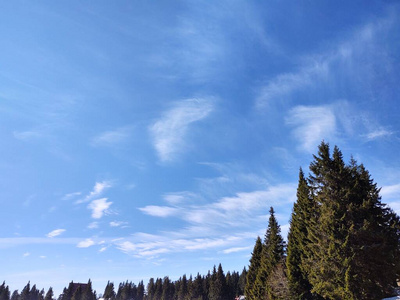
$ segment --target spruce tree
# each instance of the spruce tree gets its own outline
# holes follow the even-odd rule
[[[269,299],[273,298],[272,290],[268,285],[268,281],[269,277],[276,266],[284,260],[285,252],[285,243],[280,233],[280,227],[275,217],[275,213],[272,206],[270,209],[270,215],[267,229],[264,241],[261,258],[259,271],[258,271],[255,282],[254,287],[256,299]]]
[[[310,166],[311,173],[308,180],[315,209],[308,226],[307,237],[309,241],[306,251],[306,258],[302,264],[312,286],[312,290],[327,299],[379,299],[389,293],[389,287],[396,277],[396,265],[398,261],[399,237],[399,221],[397,216],[380,201],[379,190],[362,164],[358,165],[352,158],[350,164],[346,165],[339,149],[335,147],[331,157],[328,143],[323,142],[319,147],[318,152]]]
[[[3,283],[0,287],[0,300],[10,300],[10,293],[9,288],[5,283],[5,281],[3,281]]]
[[[54,294],[52,287],[50,287],[47,292],[44,298],[44,300],[53,300]]]
[[[260,237],[257,237],[255,245],[251,256],[249,268],[246,278],[245,293],[246,299],[251,300],[258,300],[255,293],[255,282],[260,268],[262,252],[263,246],[262,247],[262,242]]]
[[[116,295],[114,290],[114,286],[113,282],[108,281],[104,291],[103,298],[106,300],[114,300]]]
[[[300,169],[299,176],[299,181],[297,191],[297,200],[294,204],[290,222],[290,228],[288,236],[287,255],[286,262],[289,288],[292,298],[301,300],[306,299],[312,299],[311,290],[311,285],[308,280],[306,272],[302,266],[303,262],[306,258],[307,248],[309,243],[307,229],[310,224],[310,220],[312,216],[312,208],[314,205],[310,196],[310,191],[302,169]]]

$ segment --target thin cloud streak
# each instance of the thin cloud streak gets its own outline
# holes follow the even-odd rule
[[[65,229],[57,229],[55,230],[54,230],[50,232],[46,235],[47,237],[52,238],[60,235],[66,231]]]
[[[299,143],[301,149],[311,153],[323,139],[331,139],[335,136],[336,126],[336,118],[332,107],[328,106],[295,106],[289,113],[285,120],[287,124],[295,128],[292,133]]]
[[[187,147],[186,140],[186,136],[191,124],[199,121],[207,117],[213,110],[213,98],[201,98],[197,99],[189,99],[178,102],[170,109],[166,111],[160,119],[150,126],[149,130],[153,140],[153,145],[157,152],[160,161],[165,162],[173,160],[179,152],[181,152]]]
[[[79,204],[91,201],[92,199],[100,196],[104,191],[112,186],[111,182],[107,181],[103,181],[101,182],[96,182],[94,188],[93,186],[93,190],[83,199],[81,199],[75,202],[77,204]]]

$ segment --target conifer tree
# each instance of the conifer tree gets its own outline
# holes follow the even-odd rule
[[[307,275],[303,267],[303,262],[306,258],[307,248],[309,243],[307,230],[310,225],[310,220],[312,216],[312,208],[314,205],[310,196],[310,191],[302,169],[300,167],[299,176],[299,181],[297,191],[297,200],[294,204],[293,211],[291,217],[289,234],[288,235],[287,256],[286,260],[288,281],[290,291],[292,298],[301,300],[306,299],[312,299],[311,290],[311,284],[309,283]]]
[[[247,271],[245,267],[244,267],[239,277],[238,287],[238,291],[237,296],[244,295],[245,293],[246,281],[247,275]]]
[[[5,284],[5,281],[3,281],[2,285],[0,287],[0,300],[9,300],[10,298],[10,293],[8,285]]]
[[[50,287],[47,292],[44,298],[44,300],[53,300],[54,294],[52,287]]]
[[[308,279],[312,286],[312,290],[327,299],[379,299],[388,293],[390,284],[396,276],[395,266],[398,261],[399,237],[399,221],[397,216],[380,201],[379,190],[364,167],[351,160],[350,165],[345,164],[340,150],[335,147],[331,158],[329,145],[322,142],[310,166],[311,173],[308,179],[311,192],[311,196],[316,208],[308,228],[308,238],[309,242],[303,266],[307,273]]]
[[[114,290],[114,286],[113,282],[108,281],[103,294],[103,298],[106,300],[114,300],[116,295]]]
[[[257,300],[257,298],[255,292],[255,283],[258,272],[260,268],[262,251],[263,248],[261,238],[259,237],[258,236],[251,256],[249,268],[246,278],[245,293],[246,299],[251,300]]]
[[[20,296],[18,292],[18,290],[14,290],[14,291],[11,296],[10,300],[19,300]]]
[[[142,300],[144,299],[145,289],[143,281],[140,281],[137,287],[136,300]]]
[[[168,276],[165,276],[162,283],[162,293],[161,300],[169,300],[173,299],[174,289],[173,290],[173,285],[170,280]]]
[[[270,275],[276,266],[283,261],[285,253],[285,243],[280,233],[280,227],[275,217],[275,212],[272,206],[270,209],[270,215],[267,229],[264,241],[261,258],[259,271],[258,271],[254,287],[256,299],[269,299],[273,297],[272,292],[268,284],[268,279]]]

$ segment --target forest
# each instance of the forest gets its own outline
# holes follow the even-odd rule
[[[349,163],[345,163],[341,151],[335,146],[332,152],[328,143],[322,142],[318,148],[318,152],[310,163],[308,177],[300,168],[297,192],[297,198],[293,206],[287,242],[283,239],[273,206],[269,211],[269,218],[264,238],[256,237],[248,268],[244,268],[241,273],[228,271],[225,275],[221,263],[206,275],[198,274],[194,277],[184,275],[174,282],[167,276],[163,278],[151,278],[146,285],[142,281],[136,284],[126,281],[115,287],[113,282],[108,282],[101,297],[107,300],[232,300],[242,295],[248,300],[283,299],[375,300],[394,295],[396,283],[400,277],[400,221],[396,213],[381,201],[380,190],[365,167],[352,158]],[[46,292],[28,284],[19,292],[15,291],[11,294],[8,286],[4,282],[0,287],[0,300],[50,300],[55,298],[51,288]],[[64,290],[57,300],[95,300],[99,298],[93,288],[90,280],[85,285],[72,282]]]

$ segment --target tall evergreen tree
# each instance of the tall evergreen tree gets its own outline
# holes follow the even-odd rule
[[[5,284],[5,281],[3,281],[2,285],[0,287],[0,300],[10,300],[10,293],[8,285]]]
[[[44,298],[44,300],[53,300],[54,294],[52,287],[50,287],[47,292]]]
[[[310,196],[310,190],[302,169],[300,169],[299,176],[299,181],[297,191],[297,200],[294,204],[290,222],[290,228],[288,236],[287,255],[286,261],[288,281],[290,291],[292,298],[301,300],[306,299],[312,299],[311,288],[306,272],[303,267],[303,262],[306,258],[307,248],[309,243],[308,234],[308,227],[311,226],[310,221],[312,217],[312,209],[314,204]]]
[[[255,283],[259,269],[260,269],[262,252],[263,247],[262,242],[260,237],[257,237],[256,241],[251,257],[250,262],[249,269],[247,273],[246,280],[245,293],[246,299],[251,300],[258,300],[256,295],[255,292]]]
[[[137,291],[135,300],[142,300],[144,299],[145,289],[143,281],[140,281],[137,287]]]
[[[315,204],[316,208],[308,228],[308,244],[306,256],[303,266],[307,273],[308,279],[312,286],[312,290],[327,299],[379,299],[388,293],[388,285],[396,277],[395,265],[398,260],[399,238],[399,221],[396,215],[381,203],[378,189],[365,168],[352,160],[349,165],[345,164],[340,150],[335,147],[331,157],[328,143],[322,142],[310,166],[311,173],[308,179],[312,199]]]
[[[114,283],[109,281],[108,281],[103,294],[103,298],[106,300],[114,300],[116,296],[114,289]]]
[[[254,286],[255,291],[256,299],[268,299],[272,298],[272,292],[268,284],[268,279],[270,275],[276,266],[283,261],[285,254],[285,243],[281,235],[280,231],[280,227],[275,217],[275,212],[272,206],[270,209],[270,215],[267,229],[264,241],[259,269]]]
[[[18,292],[18,290],[14,290],[14,291],[11,296],[10,300],[19,300],[20,296]]]

